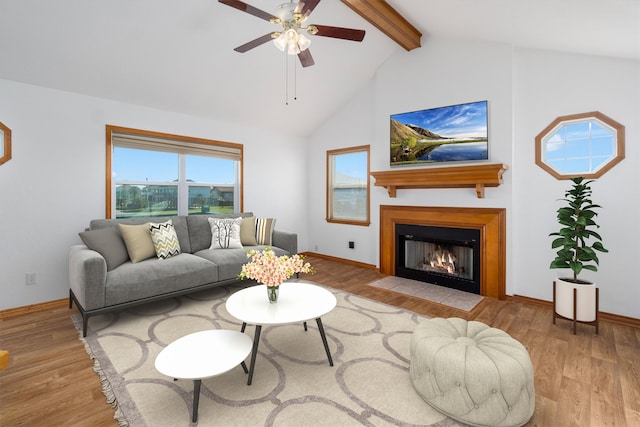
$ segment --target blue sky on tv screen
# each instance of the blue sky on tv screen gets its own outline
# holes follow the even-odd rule
[[[478,102],[435,108],[392,115],[390,118],[406,125],[411,124],[418,126],[445,137],[452,138],[475,137],[487,137],[487,101],[480,101]]]

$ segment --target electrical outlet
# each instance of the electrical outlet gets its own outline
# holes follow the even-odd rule
[[[354,249],[355,247],[355,243],[354,241],[350,241],[348,242],[348,246],[350,249]]]
[[[36,285],[38,281],[38,277],[37,273],[33,272],[29,273],[26,273],[26,285],[30,286],[31,285]]]
[[[317,243],[314,247],[314,249],[317,253],[318,249],[318,247]]]

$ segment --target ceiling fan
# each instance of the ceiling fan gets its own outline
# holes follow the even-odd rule
[[[319,25],[310,25],[304,26],[305,21],[321,0],[301,0],[297,2],[284,3],[279,6],[273,14],[268,13],[238,0],[219,0],[219,2],[275,24],[281,25],[282,29],[279,31],[271,32],[235,48],[237,52],[243,53],[272,40],[277,48],[291,55],[297,55],[303,67],[314,65],[314,61],[308,48],[311,42],[305,35],[305,32],[311,35],[335,38],[360,42],[364,39],[365,31],[347,28]]]

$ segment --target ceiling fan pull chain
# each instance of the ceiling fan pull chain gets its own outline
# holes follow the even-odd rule
[[[285,100],[285,105],[288,105],[288,84],[289,80],[288,73],[288,57],[289,55],[285,53]]]
[[[297,61],[295,60],[293,61],[294,65],[294,101],[298,100],[297,99]]]

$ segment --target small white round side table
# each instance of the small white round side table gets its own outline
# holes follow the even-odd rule
[[[206,330],[184,336],[171,343],[158,354],[155,361],[155,368],[161,373],[175,379],[192,379],[194,383],[194,390],[192,414],[192,421],[197,422],[201,380],[222,374],[241,364],[244,371],[248,373],[244,360],[252,350],[252,339],[241,332],[228,330]]]
[[[305,330],[307,330],[306,322],[315,318],[330,366],[334,366],[322,322],[321,317],[334,309],[337,303],[335,296],[328,290],[311,282],[298,280],[286,282],[281,285],[277,304],[270,304],[267,298],[266,285],[257,285],[240,290],[231,295],[226,302],[227,311],[234,317],[243,322],[241,329],[243,333],[247,324],[256,325],[247,385],[251,385],[260,338],[262,325],[282,325],[303,322]]]

